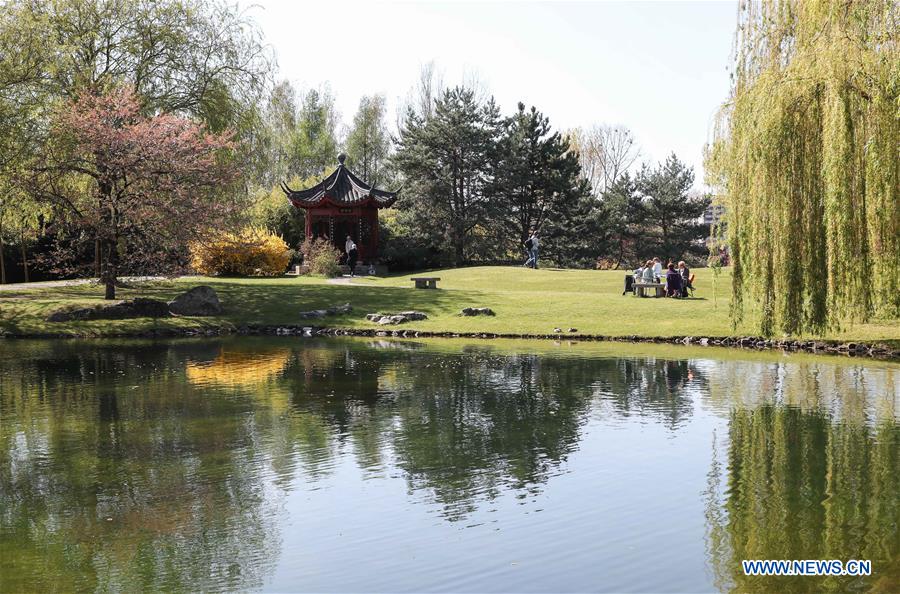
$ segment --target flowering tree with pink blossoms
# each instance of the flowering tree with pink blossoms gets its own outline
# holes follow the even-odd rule
[[[84,93],[55,113],[53,142],[46,147],[32,171],[31,191],[83,229],[90,240],[98,242],[102,256],[101,280],[105,286],[105,298],[114,299],[120,265],[125,257],[164,258],[183,251],[188,242],[224,226],[239,206],[234,186],[239,174],[231,156],[234,144],[228,135],[211,134],[191,120],[173,114],[143,115],[138,97],[130,88],[122,87],[102,95]],[[142,253],[142,246],[152,244],[152,254]]]

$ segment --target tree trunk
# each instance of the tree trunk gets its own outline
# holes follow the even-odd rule
[[[2,221],[0,221],[0,284],[6,284],[6,270],[5,265],[4,244],[2,236]]]
[[[454,266],[457,267],[463,265],[465,253],[463,239],[463,233],[460,229],[456,228],[454,230],[454,253],[455,259]]]
[[[24,277],[24,282],[30,282],[27,255],[26,241],[25,234],[23,229],[20,236],[21,244],[21,249],[23,265]]]
[[[116,251],[116,245],[114,241],[108,240],[104,242],[106,250],[106,256],[103,261],[102,273],[101,277],[105,287],[105,300],[112,300],[116,299],[117,256]]]
[[[99,279],[101,275],[101,264],[102,260],[101,255],[101,243],[99,239],[95,239],[95,277],[96,275]]]

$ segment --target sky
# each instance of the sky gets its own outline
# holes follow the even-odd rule
[[[640,159],[654,164],[673,152],[697,171],[696,187],[702,187],[702,151],[711,134],[716,112],[729,92],[728,66],[737,16],[737,2],[428,2],[251,0],[242,3],[278,56],[278,80],[286,79],[299,89],[330,87],[343,122],[349,124],[363,95],[385,94],[392,126],[398,109],[414,84],[423,64],[433,61],[448,87],[474,78],[494,96],[504,114],[511,114],[519,101],[540,109],[559,130],[598,124],[620,124],[631,128],[642,151]]]

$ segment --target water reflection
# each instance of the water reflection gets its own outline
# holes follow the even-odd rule
[[[553,351],[471,344],[265,338],[215,341],[2,344],[0,353],[0,590],[249,589],[262,588],[291,554],[282,550],[283,530],[302,512],[284,503],[291,493],[317,489],[347,475],[346,461],[358,468],[360,481],[403,482],[406,495],[392,502],[390,521],[402,522],[408,502],[427,506],[446,524],[459,524],[505,498],[524,500],[554,490],[554,478],[569,473],[584,491],[586,501],[603,486],[594,470],[629,471],[609,448],[586,465],[576,457],[588,441],[615,432],[641,433],[649,423],[674,436],[708,436],[713,449],[680,461],[687,475],[696,463],[709,469],[704,499],[707,558],[715,582],[692,576],[691,589],[817,591],[875,587],[896,591],[900,574],[900,436],[895,366],[870,368],[826,359],[713,360],[677,358],[685,351],[660,349],[620,356],[602,350]],[[872,559],[877,574],[870,579],[748,578],[738,573],[741,558]],[[552,527],[572,540],[562,546],[596,546],[596,536],[580,532],[577,517],[564,516],[569,525]],[[587,570],[566,576],[570,589],[596,588]],[[648,535],[658,528],[662,507],[643,510]],[[657,472],[655,451],[636,452],[647,473]],[[693,499],[704,486],[685,482],[680,492]],[[581,514],[600,513],[601,499],[577,511]],[[633,566],[632,584],[647,579]]]
[[[606,374],[604,383],[606,397],[614,404],[616,414],[626,417],[633,414],[663,419],[669,428],[676,428],[691,416],[693,405],[692,395],[703,392],[707,383],[706,374],[686,360],[645,359],[621,359],[616,361],[616,373]]]
[[[198,393],[182,378],[185,357],[201,360],[219,351],[203,344],[79,349],[76,345],[31,346],[17,358],[4,357],[0,392],[0,499],[4,503],[0,521],[0,591],[113,590],[192,590],[200,588],[241,589],[258,585],[272,563],[267,553],[277,547],[277,536],[256,453],[250,446],[257,429],[243,421],[249,407],[240,402],[216,398],[212,392]]]
[[[716,460],[711,473],[707,516],[709,521],[708,546],[719,589],[758,592],[785,590],[802,592],[866,590],[874,586],[875,591],[897,591],[900,584],[900,457],[900,427],[890,419],[882,419],[874,427],[855,420],[836,422],[825,413],[767,404],[751,409],[738,409],[730,414],[728,439],[726,443],[727,488],[722,489],[723,473]],[[874,578],[747,577],[740,570],[741,559],[870,559],[877,572]]]

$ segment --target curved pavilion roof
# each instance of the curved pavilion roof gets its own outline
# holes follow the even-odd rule
[[[378,189],[366,183],[351,172],[344,164],[345,154],[338,155],[339,165],[330,175],[316,185],[304,190],[294,190],[285,183],[281,183],[281,188],[295,207],[302,208],[310,208],[328,205],[343,207],[348,206],[366,206],[371,205],[377,208],[389,207],[394,203],[397,197],[397,192],[390,192]]]

